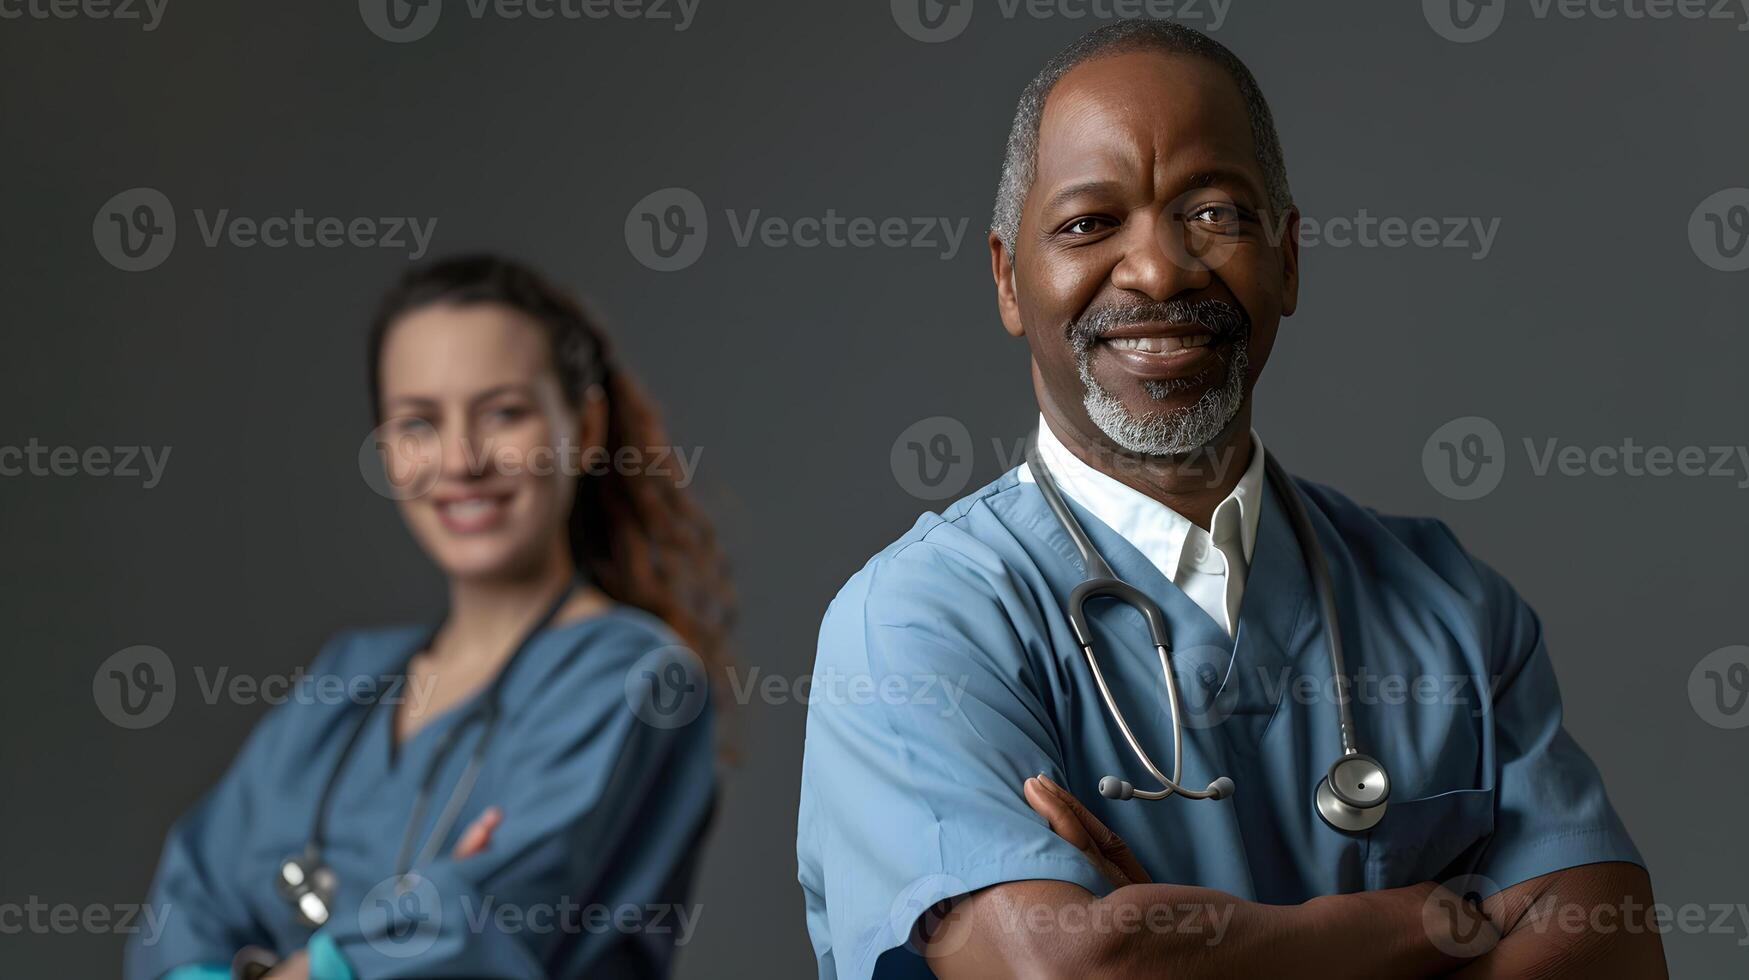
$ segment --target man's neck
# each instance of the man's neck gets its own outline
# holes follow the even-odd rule
[[[1246,403],[1214,441],[1199,449],[1179,457],[1131,453],[1116,446],[1085,417],[1072,421],[1046,408],[1042,414],[1058,440],[1083,463],[1154,499],[1205,530],[1209,529],[1216,507],[1230,495],[1250,465],[1253,450],[1250,429],[1250,406]]]

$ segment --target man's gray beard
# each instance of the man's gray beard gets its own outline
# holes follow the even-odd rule
[[[1096,381],[1091,372],[1092,345],[1078,352],[1079,375],[1085,389],[1084,406],[1092,422],[1118,446],[1132,453],[1161,456],[1185,456],[1211,444],[1237,415],[1244,401],[1244,385],[1248,370],[1248,330],[1229,340],[1232,354],[1223,358],[1228,370],[1223,384],[1206,390],[1195,404],[1166,412],[1148,412],[1137,417]],[[1199,378],[1163,381],[1144,381],[1143,389],[1153,399],[1163,399],[1198,382]]]

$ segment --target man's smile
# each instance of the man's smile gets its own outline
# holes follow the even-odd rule
[[[1106,351],[1117,364],[1127,372],[1143,380],[1187,379],[1201,373],[1220,357],[1228,338],[1217,338],[1214,332],[1199,324],[1173,324],[1155,321],[1121,325],[1103,333],[1097,338],[1097,348]]]

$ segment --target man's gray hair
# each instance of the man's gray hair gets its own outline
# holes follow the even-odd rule
[[[1035,177],[1040,124],[1046,100],[1059,80],[1073,68],[1097,56],[1137,50],[1149,50],[1205,58],[1225,70],[1234,80],[1248,109],[1251,130],[1271,209],[1283,216],[1293,205],[1283,153],[1270,109],[1252,73],[1229,49],[1197,30],[1168,21],[1128,20],[1105,26],[1083,36],[1053,57],[1023,91],[1008,138],[991,226],[1012,259],[1021,219],[1022,205]]]

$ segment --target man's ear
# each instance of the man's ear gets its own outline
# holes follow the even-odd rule
[[[1283,265],[1282,316],[1291,316],[1297,307],[1299,280],[1299,243],[1301,216],[1299,210],[1295,207],[1289,210],[1285,226],[1285,233],[1280,246]]]
[[[1013,262],[1000,238],[993,231],[988,237],[998,309],[1005,329],[1011,336],[1018,338],[1024,337],[1024,330],[1019,312],[1015,290]]]

